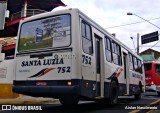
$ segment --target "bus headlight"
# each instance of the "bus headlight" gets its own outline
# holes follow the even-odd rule
[[[153,81],[152,80],[151,85],[154,85]]]

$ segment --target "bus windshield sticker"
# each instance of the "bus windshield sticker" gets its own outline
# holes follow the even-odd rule
[[[36,34],[35,39],[35,43],[42,42],[43,40],[43,30],[42,29],[36,28]]]

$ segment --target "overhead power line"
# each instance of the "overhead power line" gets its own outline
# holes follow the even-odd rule
[[[156,46],[160,41],[159,39],[158,43],[157,41],[155,45],[154,43],[154,45],[150,47],[150,49]]]
[[[160,19],[160,17],[156,17],[158,18],[147,19],[147,21],[145,18],[145,20],[132,23],[125,24],[113,26],[106,28],[103,29],[108,29],[112,28],[121,27],[129,25],[139,24],[140,23],[147,22],[151,23],[149,21]],[[154,47],[158,47],[159,46],[155,46],[160,42],[160,39],[159,41],[155,43],[155,44],[150,47],[150,49]],[[160,29],[159,26],[158,28]],[[154,26],[156,26],[155,24]],[[143,47],[142,45],[141,47]]]
[[[149,46],[150,45],[146,46],[142,45],[144,46],[140,45],[140,47],[151,47],[151,45]],[[160,46],[153,46],[156,47],[160,47]]]
[[[131,23],[119,25],[108,27],[104,29],[107,29],[119,27],[123,27],[124,26],[137,24],[142,23],[147,21],[139,21],[137,22]],[[160,17],[156,17],[158,18],[155,18],[147,20],[148,21],[150,21],[160,19]]]

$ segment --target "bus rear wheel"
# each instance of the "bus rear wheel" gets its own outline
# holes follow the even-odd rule
[[[77,105],[79,100],[78,96],[67,96],[59,98],[60,103],[63,105]]]
[[[140,100],[141,98],[141,93],[143,92],[142,89],[142,85],[140,83],[139,88],[139,93],[134,95],[134,96],[136,100]]]
[[[118,86],[117,82],[113,80],[111,83],[110,88],[110,92],[108,100],[108,103],[112,105],[116,104],[118,100]]]

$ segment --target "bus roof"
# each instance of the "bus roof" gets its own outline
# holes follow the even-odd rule
[[[55,11],[53,10],[50,12],[43,13],[28,17],[29,18],[26,18],[20,22],[20,25],[23,23],[34,20],[42,18],[51,16],[52,14],[56,15],[61,14],[63,14],[73,11],[77,12],[82,16],[88,19],[91,25],[92,25],[103,33],[107,35],[113,39],[111,40],[113,40],[121,45],[121,47],[122,47],[124,48],[135,56],[142,60],[142,58],[138,55],[136,54],[138,53],[134,53],[130,48],[125,45],[115,37],[111,34],[98,24],[89,17],[79,10],[80,9],[74,8],[66,8],[68,9],[56,10]],[[20,27],[19,28],[20,30]]]

